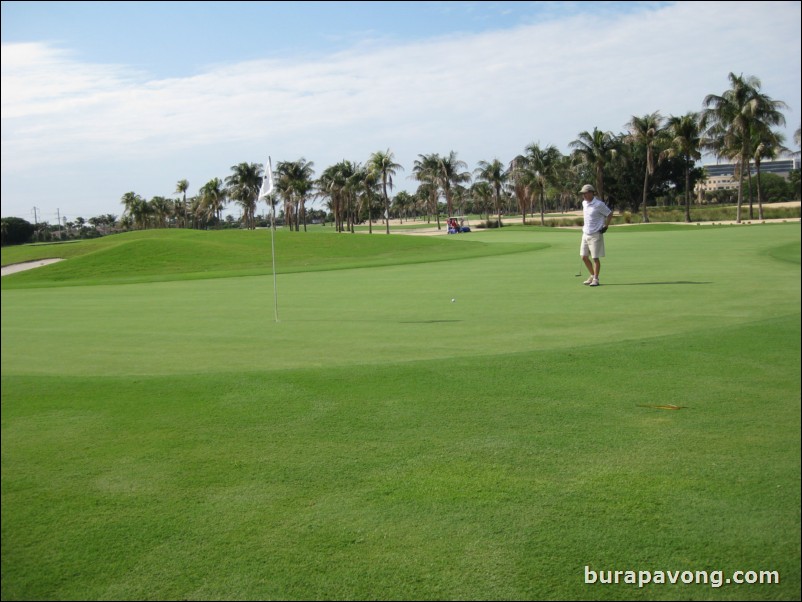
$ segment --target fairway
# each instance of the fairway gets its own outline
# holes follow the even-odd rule
[[[274,317],[269,232],[145,232],[70,245],[68,260],[2,279],[2,599],[711,599],[799,599],[800,588],[800,227],[798,223],[733,227],[647,226],[611,228],[598,289],[581,285],[578,231],[519,227],[434,239],[379,235],[277,232],[278,322]],[[647,585],[586,583],[587,571],[636,571],[777,572],[779,584],[651,583]],[[30,258],[46,257],[53,250],[38,247]]]

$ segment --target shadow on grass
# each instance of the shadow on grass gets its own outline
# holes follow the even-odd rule
[[[625,283],[604,283],[603,286],[631,286],[654,285],[703,285],[714,284],[711,282],[679,281],[672,281],[670,282],[647,282]]]
[[[464,320],[448,319],[434,319],[432,320],[427,320],[405,321],[399,321],[398,324],[422,324],[445,323],[452,323],[461,322]]]
[[[363,323],[367,322],[388,323],[388,320],[384,319],[373,319],[367,318],[351,319],[335,318],[337,319],[315,318],[303,318],[299,319],[289,319],[279,320],[282,322],[330,322],[334,321],[341,322]],[[464,322],[464,320],[458,319],[433,319],[429,320],[409,320],[397,321],[398,324],[427,324],[450,323],[455,323]]]

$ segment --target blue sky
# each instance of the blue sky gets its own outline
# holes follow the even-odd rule
[[[318,173],[344,158],[364,163],[374,151],[390,149],[405,170],[397,174],[395,191],[416,188],[410,172],[419,154],[455,152],[473,170],[480,159],[509,161],[530,143],[555,144],[563,153],[580,132],[597,127],[619,133],[630,118],[660,110],[664,116],[699,110],[705,95],[726,90],[729,72],[760,77],[765,93],[790,105],[786,114],[788,143],[800,122],[800,2],[12,2],[2,1],[2,215],[33,220],[35,206],[39,221],[122,213],[121,196],[130,190],[144,197],[174,196],[177,180],[188,179],[190,196],[213,177],[226,178],[236,163],[308,159]]]

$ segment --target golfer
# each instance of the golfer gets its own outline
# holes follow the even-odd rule
[[[583,196],[583,214],[584,222],[580,253],[582,259],[590,274],[589,278],[582,284],[599,287],[600,259],[605,256],[604,235],[612,219],[612,210],[602,201],[595,196],[595,189],[592,185],[586,184],[581,188],[580,192]]]

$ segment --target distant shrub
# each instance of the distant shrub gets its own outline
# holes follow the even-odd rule
[[[496,228],[503,227],[503,223],[500,223],[498,219],[490,219],[479,222],[476,227],[480,229],[491,229]]]
[[[35,229],[34,225],[21,218],[13,217],[2,218],[2,246],[11,245],[22,244],[30,242],[33,236]]]

